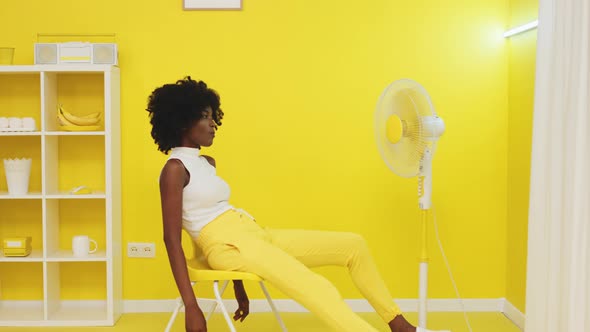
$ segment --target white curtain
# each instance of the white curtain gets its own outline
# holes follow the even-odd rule
[[[529,219],[526,311],[525,332],[590,332],[590,133],[590,106],[589,102],[590,60],[590,0],[540,0],[533,135]]]

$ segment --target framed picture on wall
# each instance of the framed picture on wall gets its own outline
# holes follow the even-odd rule
[[[242,0],[183,0],[183,6],[184,10],[214,10],[218,9],[229,10],[237,10],[241,9]]]

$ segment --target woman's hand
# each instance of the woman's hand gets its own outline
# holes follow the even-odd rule
[[[185,326],[186,332],[207,332],[206,320],[202,311],[198,306],[190,306],[185,308]]]
[[[244,288],[242,280],[234,280],[234,290],[236,299],[238,303],[238,307],[233,318],[236,321],[240,320],[241,323],[248,316],[249,312],[249,300],[246,292]]]

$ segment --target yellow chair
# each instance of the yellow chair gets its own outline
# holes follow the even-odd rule
[[[209,320],[210,316],[219,306],[231,332],[236,332],[236,331],[228,312],[222,300],[222,296],[230,280],[248,280],[258,282],[283,332],[288,332],[275,306],[264,284],[264,280],[257,275],[252,273],[229,271],[214,270],[208,264],[200,248],[191,240],[193,251],[193,257],[187,260],[188,273],[193,287],[199,282],[205,282],[212,281],[215,295],[215,299],[202,299],[216,302],[211,310],[206,315],[206,320]],[[167,326],[165,332],[169,332],[174,322],[179,311],[184,305],[182,300],[179,296],[177,306],[172,314]],[[224,281],[220,291],[219,287],[219,281]]]

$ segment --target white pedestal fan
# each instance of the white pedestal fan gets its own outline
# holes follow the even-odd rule
[[[382,93],[377,105],[375,115],[375,130],[376,140],[381,156],[389,168],[397,175],[408,178],[418,176],[418,190],[419,206],[422,211],[422,239],[419,269],[419,313],[418,323],[420,327],[426,328],[428,265],[427,236],[427,222],[431,205],[432,181],[432,160],[438,138],[443,134],[445,129],[443,120],[437,116],[427,91],[417,82],[407,79],[403,79],[391,83]]]

